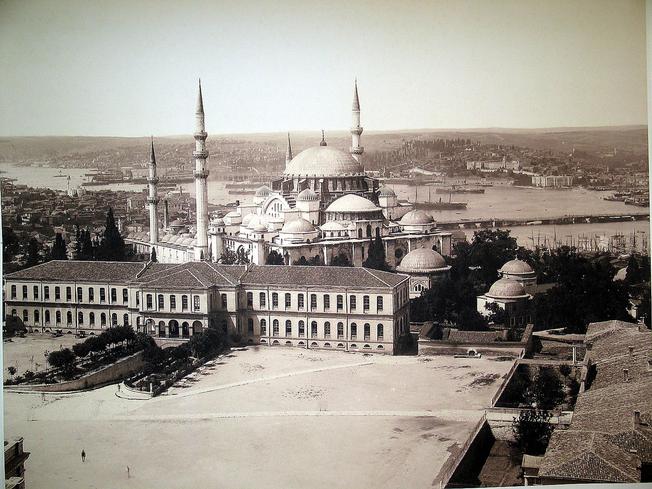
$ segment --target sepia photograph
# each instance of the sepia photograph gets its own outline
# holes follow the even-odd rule
[[[223,488],[236,489],[432,489],[652,482],[652,360],[648,105],[652,26],[652,1],[638,0],[277,0],[109,0],[0,0],[0,214],[2,222],[2,392],[5,489]]]

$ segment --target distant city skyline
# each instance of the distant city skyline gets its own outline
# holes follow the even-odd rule
[[[0,68],[4,85],[0,97],[0,135],[162,136],[192,133],[197,80],[201,76],[208,134],[260,133],[286,131],[348,130],[354,77],[358,79],[363,125],[366,131],[426,129],[535,128],[647,124],[645,1],[471,1],[391,2],[387,1],[325,2],[284,0],[276,3],[251,0],[236,3],[152,1],[98,3],[67,0],[57,2],[35,1],[5,1],[0,4]]]

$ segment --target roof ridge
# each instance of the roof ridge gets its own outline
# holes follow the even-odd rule
[[[201,278],[196,275],[193,270],[190,267],[186,269],[193,277],[205,287],[206,287],[210,286],[206,284],[205,281],[205,277]]]
[[[379,277],[374,273],[370,271],[372,270],[364,267],[362,267],[366,272],[376,279],[380,281],[384,284],[389,287],[393,287],[391,285],[386,282],[380,277]]]
[[[218,265],[211,262],[207,262],[210,268],[218,274],[230,284],[236,284],[236,283],[225,275],[213,265]]]
[[[631,481],[632,479],[628,474],[621,469],[614,465],[605,458],[603,456],[599,455],[594,451],[593,450],[588,454],[593,454],[606,464],[613,468],[615,470],[623,475],[626,479]],[[609,440],[605,441],[611,445],[612,445],[620,450],[622,450],[621,448],[614,444]],[[623,452],[627,452],[624,449]],[[636,482],[635,479],[634,482]]]

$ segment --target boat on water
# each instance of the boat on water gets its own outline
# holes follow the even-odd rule
[[[443,201],[441,196],[438,201],[432,201],[431,194],[432,187],[427,185],[428,191],[428,200],[426,201],[419,202],[418,197],[418,186],[415,190],[415,195],[414,204],[415,209],[426,210],[466,210],[467,206],[467,202],[456,202],[452,201],[452,193],[449,192],[449,197],[448,201]]]
[[[225,188],[230,189],[248,189],[257,188],[261,186],[261,183],[257,182],[235,182],[231,183],[227,183],[225,184]]]
[[[453,186],[451,187],[440,187],[436,189],[436,193],[449,193],[470,194],[485,194],[485,188],[477,188],[461,186]]]

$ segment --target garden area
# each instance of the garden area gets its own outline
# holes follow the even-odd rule
[[[143,353],[145,364],[141,372],[125,381],[125,385],[129,388],[141,391],[151,392],[154,396],[158,395],[174,384],[178,380],[184,377],[213,357],[223,351],[227,346],[223,335],[215,329],[210,328],[192,336],[190,340],[173,347],[161,348],[150,338],[151,342],[145,346]]]
[[[49,352],[46,358],[47,369],[40,371],[26,370],[21,374],[17,375],[17,368],[11,365],[6,369],[10,377],[5,380],[4,385],[45,384],[50,384],[77,379],[89,373],[110,365],[123,358],[127,357],[145,349],[153,343],[152,339],[143,333],[135,333],[130,326],[117,326],[109,328],[97,336],[91,336],[83,341]],[[32,339],[27,337],[27,341]]]
[[[510,408],[534,408],[547,411],[556,410],[573,410],[580,386],[578,379],[580,375],[579,368],[567,365],[551,366],[543,366],[520,364],[517,368],[495,406]]]

